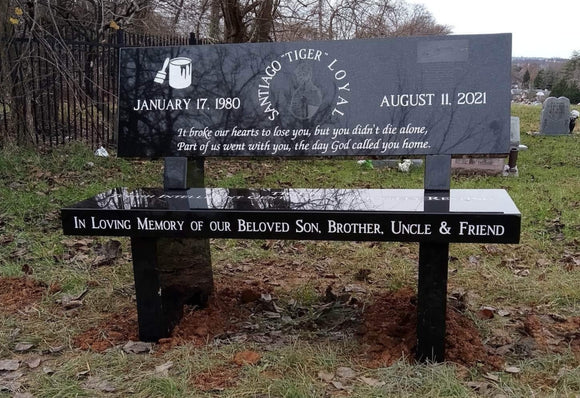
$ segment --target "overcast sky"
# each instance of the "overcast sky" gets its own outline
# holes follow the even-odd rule
[[[461,0],[408,0],[409,3],[424,4],[434,17],[438,23],[450,26],[454,34],[512,33],[512,55],[517,56],[570,58],[574,50],[580,51],[580,0],[479,0],[475,1]]]

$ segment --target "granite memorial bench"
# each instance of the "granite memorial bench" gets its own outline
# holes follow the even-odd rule
[[[120,78],[118,156],[134,158],[165,158],[164,188],[116,188],[62,209],[63,232],[69,235],[131,236],[140,338],[152,342],[169,335],[192,295],[187,284],[164,285],[162,271],[168,262],[185,264],[184,275],[200,265],[209,261],[208,238],[419,242],[417,358],[443,361],[449,243],[518,243],[520,232],[520,212],[504,189],[451,189],[451,156],[510,153],[510,84],[511,38],[508,34],[292,43],[273,43],[121,49]],[[289,188],[251,189],[205,188],[203,184],[204,157],[266,157],[302,159],[308,157],[372,158],[425,157],[424,189],[309,189]],[[211,292],[211,275],[203,282],[210,287],[198,289],[194,300],[202,304]]]

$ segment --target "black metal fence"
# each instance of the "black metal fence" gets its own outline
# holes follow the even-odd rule
[[[94,147],[101,145],[110,146],[116,144],[116,133],[118,48],[130,46],[162,46],[195,44],[195,37],[155,37],[125,32],[121,30],[102,35],[100,39],[88,40],[72,32],[61,30],[54,33],[44,31],[42,35],[12,38],[4,43],[7,56],[2,65],[0,76],[0,146],[4,142],[31,143],[41,146],[55,146],[71,141],[83,141]]]

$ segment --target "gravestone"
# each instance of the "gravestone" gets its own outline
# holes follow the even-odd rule
[[[580,112],[577,110],[572,110],[570,114],[570,118],[569,129],[570,134],[572,134],[574,130],[576,122],[576,121],[580,116]]]
[[[517,166],[517,160],[519,151],[527,150],[527,146],[520,144],[520,121],[519,117],[511,116],[510,121],[510,151],[508,159],[508,164],[505,165],[504,168],[503,176],[510,176],[515,177],[519,176],[519,172]]]
[[[514,176],[518,177],[519,173],[516,165],[518,152],[528,148],[524,145],[520,145],[520,118],[511,115],[510,122],[510,150],[507,165],[505,162],[505,157],[489,157],[481,158],[467,157],[452,159],[452,169],[455,174],[462,175],[493,175]]]
[[[519,117],[514,116],[510,116],[510,147],[513,148],[518,148],[520,144],[520,121]]]
[[[541,117],[541,121],[540,134],[547,135],[562,135],[569,134],[570,112],[570,102],[568,98],[564,97],[554,98],[556,97],[549,97],[544,102]]]
[[[505,164],[505,157],[486,157],[482,158],[466,157],[460,158],[452,159],[452,170],[454,174],[461,175],[500,175],[504,172]]]
[[[510,150],[507,165],[505,162],[505,157],[500,156],[496,157],[490,157],[480,158],[467,156],[462,158],[452,159],[452,169],[454,174],[463,175],[491,175],[518,176],[517,161],[517,155],[519,151],[527,149],[527,147],[520,144],[520,119],[511,115],[510,122]]]

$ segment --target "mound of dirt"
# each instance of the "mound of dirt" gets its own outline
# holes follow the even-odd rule
[[[171,337],[160,341],[162,351],[179,344],[192,343],[197,346],[201,346],[206,344],[216,337],[229,332],[235,332],[240,321],[249,317],[251,312],[244,304],[248,293],[248,289],[242,289],[238,287],[219,285],[216,286],[216,291],[210,298],[207,307],[201,309],[197,309],[186,307],[184,315],[181,321],[174,329]]]
[[[156,351],[163,352],[175,346],[190,343],[200,346],[212,341],[216,337],[232,330],[239,319],[247,319],[250,314],[249,309],[241,304],[242,291],[231,287],[218,285],[215,293],[211,297],[206,308],[200,309],[186,307],[184,315],[180,322],[174,329],[171,337],[160,340]],[[112,347],[124,344],[129,340],[138,341],[138,326],[136,308],[127,308],[121,312],[113,314],[105,319],[96,326],[89,329],[74,338],[74,345],[82,349],[100,352]]]
[[[363,318],[363,325],[360,332],[369,362],[369,366],[374,367],[389,366],[403,357],[412,359],[415,355],[416,343],[416,327],[417,321],[416,294],[412,289],[402,289],[396,292],[387,292],[376,296],[373,303],[364,309]],[[503,361],[500,357],[488,354],[487,350],[474,323],[464,315],[448,307],[446,322],[445,356],[446,360],[468,366],[473,366],[479,363],[490,368],[501,368]]]
[[[567,318],[545,315],[525,314],[513,317],[512,324],[517,325],[502,333],[510,334],[483,344],[481,335],[470,317],[449,305],[446,320],[446,341],[445,354],[446,360],[469,367],[478,365],[490,370],[503,368],[505,355],[521,356],[522,348],[530,347],[525,357],[532,357],[534,351],[562,352],[570,347],[577,356],[580,351],[580,319],[576,317]],[[264,331],[245,328],[249,320],[265,315],[259,297],[266,289],[258,283],[250,285],[226,278],[216,283],[216,291],[211,297],[207,307],[202,309],[186,307],[184,315],[170,337],[159,341],[154,351],[164,352],[176,346],[187,344],[202,346],[220,339],[226,341],[231,337],[243,336],[250,341],[260,341]],[[358,307],[365,308],[363,312],[348,313],[359,319],[353,322],[359,323],[358,337],[364,347],[361,356],[368,367],[389,366],[402,358],[414,360],[416,347],[416,327],[417,319],[416,294],[413,289],[407,288],[394,292],[384,292],[374,295],[372,304]],[[88,349],[100,352],[112,347],[125,344],[129,340],[138,340],[138,330],[136,309],[132,307],[110,316],[75,338],[75,345],[82,349]],[[281,334],[285,333],[281,324],[276,324]],[[318,338],[325,338],[323,332]]]

